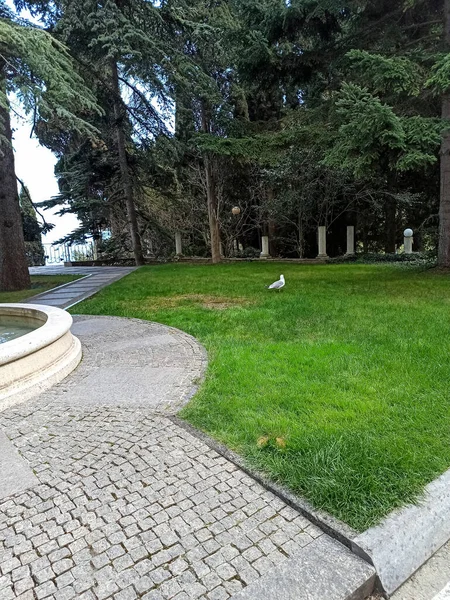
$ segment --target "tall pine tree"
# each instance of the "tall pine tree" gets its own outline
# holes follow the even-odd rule
[[[10,96],[20,102],[26,113],[32,113],[35,119],[47,120],[53,119],[62,131],[69,127],[86,136],[95,138],[97,131],[77,115],[77,111],[83,111],[87,114],[99,111],[94,98],[77,73],[66,48],[43,30],[15,17],[2,1],[0,5],[0,212],[0,290],[16,290],[28,287],[30,283],[25,250],[12,144],[12,133],[10,121]]]

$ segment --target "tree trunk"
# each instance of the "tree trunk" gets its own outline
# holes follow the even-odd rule
[[[29,288],[31,284],[26,255],[21,214],[15,173],[14,154],[12,146],[12,135],[9,111],[0,106],[0,122],[3,126],[3,135],[9,143],[3,142],[0,146],[0,291],[14,291]],[[0,85],[2,85],[1,76],[0,70]]]
[[[395,199],[389,196],[385,203],[385,253],[395,253],[396,247],[396,208],[397,208]]]
[[[276,241],[276,223],[273,218],[269,218],[268,223],[269,246],[269,252],[270,256],[275,257],[278,255],[278,245]]]
[[[298,243],[297,249],[299,258],[304,259],[305,242],[304,227],[303,215],[300,209],[297,214],[297,221]]]
[[[221,262],[220,241],[220,233],[219,222],[217,216],[217,198],[214,174],[210,158],[205,156],[204,160],[206,180],[208,217],[210,230],[211,250],[212,262],[217,263]]]
[[[220,230],[218,216],[217,196],[214,172],[210,156],[207,153],[204,158],[204,164],[206,180],[207,203],[210,234],[212,263],[215,264],[221,262],[220,239]],[[206,133],[210,133],[210,123],[204,101],[202,104],[202,130]]]
[[[439,231],[438,264],[441,267],[450,268],[450,128],[447,126],[442,135],[440,155],[440,197],[439,220]],[[445,42],[448,51],[450,51],[450,0],[445,0],[444,6]],[[442,98],[442,106],[441,110],[442,118],[448,120],[450,119],[450,92],[445,92]]]
[[[136,265],[140,266],[144,264],[141,241],[138,229],[137,216],[133,196],[133,191],[127,158],[126,151],[126,140],[124,130],[124,121],[125,117],[121,98],[118,75],[118,70],[116,61],[112,58],[111,62],[112,84],[115,124],[117,148],[121,178],[126,204],[127,216],[130,232],[133,252]]]

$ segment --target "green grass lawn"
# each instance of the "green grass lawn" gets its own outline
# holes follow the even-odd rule
[[[411,268],[380,265],[306,265],[263,263],[241,263],[207,266],[175,264],[142,268],[74,308],[73,312],[138,317],[175,326],[197,337],[207,348],[210,361],[206,382],[181,416],[235,450],[273,478],[361,531],[398,506],[415,499],[425,485],[450,466],[450,276],[431,271],[423,272]],[[283,272],[288,283],[282,292],[270,292],[263,287],[278,278]]]
[[[0,292],[0,303],[14,303],[19,302],[36,295],[79,278],[81,276],[75,275],[59,275],[55,276],[31,276],[31,282],[32,284],[30,289],[13,292]]]

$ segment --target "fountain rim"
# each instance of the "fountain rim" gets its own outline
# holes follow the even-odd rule
[[[0,303],[0,316],[12,317],[16,319],[24,318],[30,320],[40,321],[42,324],[32,331],[7,342],[0,344],[0,367],[14,361],[36,352],[53,343],[65,335],[70,329],[73,321],[71,315],[66,311],[56,307],[41,305],[17,303]]]

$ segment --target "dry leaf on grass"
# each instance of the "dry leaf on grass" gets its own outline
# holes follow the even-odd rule
[[[262,436],[257,440],[257,444],[258,448],[262,448],[266,446],[269,441],[269,436]]]

